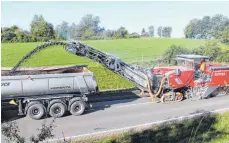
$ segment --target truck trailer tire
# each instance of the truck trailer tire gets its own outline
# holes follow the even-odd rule
[[[41,103],[36,103],[30,106],[29,107],[27,113],[27,115],[31,118],[36,120],[40,119],[44,116],[46,111],[45,110],[44,104],[43,106]]]
[[[85,110],[85,103],[82,101],[75,101],[71,104],[70,109],[70,113],[75,116],[79,116],[79,115],[83,114],[83,113]]]
[[[62,104],[64,103],[59,102],[52,104],[49,110],[50,117],[51,116],[55,118],[58,118],[63,116],[65,114],[66,110],[66,106],[64,105]]]

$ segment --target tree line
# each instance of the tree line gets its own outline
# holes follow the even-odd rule
[[[221,47],[221,43],[217,41],[209,40],[207,40],[204,44],[195,48],[191,49],[185,48],[182,46],[176,45],[172,45],[167,49],[165,51],[162,57],[163,57],[162,60],[165,64],[176,65],[177,63],[176,59],[176,55],[183,54],[187,54],[202,55],[207,56],[211,59],[209,60],[218,63],[229,63],[229,49],[222,49]]]
[[[10,27],[2,27],[1,30],[2,34],[1,37],[3,42],[34,42],[41,41],[46,42],[52,40],[68,40],[72,39],[77,40],[90,40],[111,39],[115,39],[134,38],[138,38],[142,36],[147,37],[154,37],[154,26],[149,26],[148,31],[150,32],[146,32],[143,27],[141,35],[135,32],[129,33],[127,29],[122,26],[114,30],[110,29],[106,29],[100,26],[100,18],[91,14],[87,14],[83,16],[78,24],[73,23],[69,23],[65,21],[59,24],[54,27],[52,23],[47,22],[42,15],[35,15],[32,20],[29,31],[22,29],[15,25]],[[158,30],[159,37],[171,37],[172,27],[160,27]]]
[[[1,29],[1,33],[2,33],[1,37],[2,41],[0,42],[31,42],[44,41],[48,41],[52,39],[56,39],[58,37],[55,33],[54,26],[46,21],[45,20],[42,15],[38,16],[39,15],[35,15],[30,25],[30,31],[27,31],[22,29],[15,25],[9,28],[8,27],[2,28]]]
[[[184,30],[184,32],[185,38],[196,39],[222,39],[220,40],[224,43],[229,43],[229,18],[221,14],[217,14],[213,16],[205,16],[201,19],[193,19],[189,21]]]
[[[141,34],[135,33],[137,32],[129,33],[125,27],[121,26],[120,28],[114,30],[110,29],[106,29],[100,26],[100,18],[91,14],[87,14],[83,16],[78,24],[73,23],[69,24],[68,22],[64,21],[54,27],[53,25],[45,20],[42,15],[35,15],[32,20],[29,31],[21,29],[15,25],[10,27],[2,27],[1,30],[2,36],[1,34],[2,42],[35,42],[39,41],[62,40],[68,40],[72,39],[77,40],[89,40],[112,39],[135,38],[144,37],[154,37],[157,33],[158,37],[171,37],[172,31],[172,27],[168,26],[159,26],[156,31],[153,25],[148,27],[148,33],[143,27]],[[205,16],[201,19],[193,19],[189,21],[184,30],[185,38],[196,39],[220,39],[224,43],[229,43],[229,18],[220,14],[218,14],[211,17],[209,16]]]
[[[171,37],[172,31],[172,27],[170,26],[163,26],[165,27],[159,26],[157,29],[157,33],[158,37]],[[154,37],[155,35],[155,33],[154,26],[152,25],[148,27],[148,33],[145,29],[145,28],[142,29],[141,36],[148,37]]]
[[[39,15],[35,15],[30,25],[30,31],[27,31],[20,28],[15,25],[11,27],[7,27],[1,28],[1,29],[2,36],[1,34],[2,41],[0,42],[33,42],[42,41],[46,42],[52,40],[68,40],[72,39],[77,40],[89,40],[108,39],[112,39],[133,38],[138,38],[136,36],[129,34],[128,30],[124,27],[121,26],[121,27],[115,30],[106,29],[103,27],[99,26],[100,22],[100,18],[91,14],[87,14],[81,18],[81,21],[77,24],[74,23],[70,24],[68,22],[64,21],[60,24],[58,24],[54,29],[54,26],[50,23],[46,21],[45,20],[42,15],[38,16]]]

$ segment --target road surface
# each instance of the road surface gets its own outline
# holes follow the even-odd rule
[[[54,132],[55,136],[54,138],[62,138],[64,133],[64,137],[74,136],[92,133],[104,131],[132,126],[173,118],[198,113],[196,112],[210,111],[225,108],[229,108],[229,96],[224,96],[194,101],[185,100],[179,103],[171,104],[153,103],[150,98],[129,99],[125,100],[107,101],[108,102],[94,103],[92,104],[92,108],[83,115],[79,116],[67,116],[57,119],[54,124],[55,128]],[[28,137],[37,132],[37,128],[41,127],[41,123],[45,122],[50,123],[52,119],[51,118],[40,120],[33,120],[28,117],[25,117],[14,120],[19,124],[20,131],[22,136]]]

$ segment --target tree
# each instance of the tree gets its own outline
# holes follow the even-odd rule
[[[164,27],[163,26],[162,32],[162,36],[165,37],[171,37],[172,27],[168,26]]]
[[[138,33],[134,32],[130,34],[129,33],[130,38],[140,38],[140,35]]]
[[[152,38],[154,35],[154,26],[149,26],[148,30],[149,28],[149,33]]]
[[[159,37],[162,37],[162,26],[159,26],[157,30],[157,33]]]
[[[69,28],[70,28],[67,22],[63,21],[61,24],[56,26],[56,30],[55,30],[57,35],[58,35],[63,39],[67,40],[69,35],[69,30],[70,32]]]
[[[228,63],[229,61],[229,49],[222,49],[220,45],[222,45],[219,42],[210,40],[205,43],[205,44],[200,46],[193,49],[192,49],[191,53],[193,54],[209,56],[210,58],[210,60],[220,62],[224,62]]]
[[[13,31],[19,30],[19,27],[15,25],[14,24],[11,28],[10,26],[10,31],[15,32]]]
[[[191,53],[197,55],[204,55],[205,50],[205,46],[201,45],[201,46],[194,48],[191,50]]]
[[[103,27],[98,27],[97,31],[95,35],[96,36],[104,36],[105,28]]]
[[[34,15],[33,19],[30,25],[31,28],[30,29],[33,39],[34,38],[35,40],[39,29],[38,27],[40,22],[42,21],[40,20],[44,17],[40,16],[40,18],[38,15]]]
[[[45,23],[48,25],[46,25],[47,27],[46,28],[48,29],[46,29],[48,33],[47,32],[47,36],[49,39],[53,39],[55,36],[54,37],[55,33],[55,32],[53,24],[49,23]]]
[[[28,42],[32,41],[31,38],[30,34],[28,33],[26,32],[28,31],[24,31],[15,25],[9,28],[1,28],[2,35],[1,36],[3,44],[5,42]]]
[[[93,16],[92,14],[88,14],[84,16],[76,27],[77,38],[78,37],[87,37],[88,33],[89,33],[93,34],[92,33],[94,34],[90,36],[94,36],[97,35],[100,31],[101,33],[101,29],[99,25],[100,21],[99,17],[97,16]]]
[[[229,44],[229,28],[228,26],[222,34],[222,42],[228,44]]]
[[[13,42],[14,39],[16,39],[16,34],[14,32],[10,31],[4,31],[4,29],[1,35],[1,38],[2,42]]]
[[[87,29],[86,30],[82,36],[83,41],[84,40],[89,39],[94,35],[94,33],[93,29],[89,28]]]
[[[115,36],[117,32],[118,31],[112,30],[106,30],[105,33],[105,37],[111,38]]]
[[[229,63],[229,49],[226,50],[221,52],[221,54],[217,57],[217,61],[220,62],[222,62]]]
[[[188,25],[187,24],[184,30],[185,38],[195,38],[195,35],[199,32],[195,32],[199,29],[197,29],[198,23],[198,19],[194,19],[190,21]]]
[[[145,35],[146,32],[144,28],[143,27],[141,34],[141,35]]]
[[[128,36],[128,31],[124,28],[126,27],[120,27],[117,31],[115,35],[115,37],[119,39],[120,38],[127,38]]]
[[[225,30],[229,25],[229,18],[220,14],[217,14],[212,17],[208,16],[205,16],[201,19],[194,19],[190,20],[190,21],[186,26],[184,30],[184,34],[186,38],[204,39],[213,39],[211,38],[221,39],[222,37],[222,35]]]
[[[208,39],[212,37],[212,33],[211,28],[212,24],[211,26],[211,17],[209,16],[204,16],[202,20],[201,22],[200,20],[200,28],[202,32],[201,33],[201,38],[204,39]]]
[[[163,61],[168,64],[175,65],[177,64],[177,61],[174,59],[176,59],[176,55],[183,54],[188,54],[190,53],[189,49],[179,46],[175,45],[171,45],[165,52],[163,55]]]
[[[72,23],[70,27],[68,28],[69,32],[69,34],[68,34],[70,39],[78,39],[77,34],[76,27],[77,27],[75,23]]]
[[[21,136],[20,133],[19,127],[17,122],[13,121],[10,122],[8,121],[2,123],[2,127],[1,129],[2,133],[5,137],[5,141],[10,142],[23,143],[27,142],[25,137]],[[34,135],[30,136],[28,141],[34,143],[45,142],[49,139],[53,138],[54,136],[54,132],[53,134],[54,129],[55,125],[54,127],[55,117],[51,122],[50,124],[46,124],[44,121],[41,126],[41,127],[37,129],[38,132]]]
[[[24,32],[18,29],[17,28],[14,32],[17,38],[17,41],[20,42],[24,42],[24,40],[25,34],[23,33]]]
[[[219,57],[221,55],[222,51],[220,45],[221,44],[215,41],[207,41],[205,44],[191,50],[191,53],[194,54],[200,55],[209,56],[210,60],[215,61],[216,61],[217,57]]]
[[[211,28],[212,32],[212,36],[217,39],[223,38],[222,37],[222,33],[226,30],[229,25],[229,18],[220,14],[217,14],[213,16],[211,20],[212,27]]]
[[[210,58],[210,60],[215,61],[220,54],[221,54],[221,50],[220,43],[219,43],[215,41],[210,41],[206,42],[204,49],[204,55],[209,56]]]
[[[35,15],[30,25],[31,27],[31,34],[33,39],[40,41],[47,41],[54,38],[55,36],[54,32],[53,25],[45,21],[42,15],[38,16],[39,15]]]

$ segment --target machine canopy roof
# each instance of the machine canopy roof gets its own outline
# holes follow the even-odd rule
[[[180,54],[182,55],[177,55],[176,58],[178,60],[185,60],[190,61],[199,62],[205,59],[207,62],[209,59],[209,57],[207,56],[198,55],[186,54]]]

